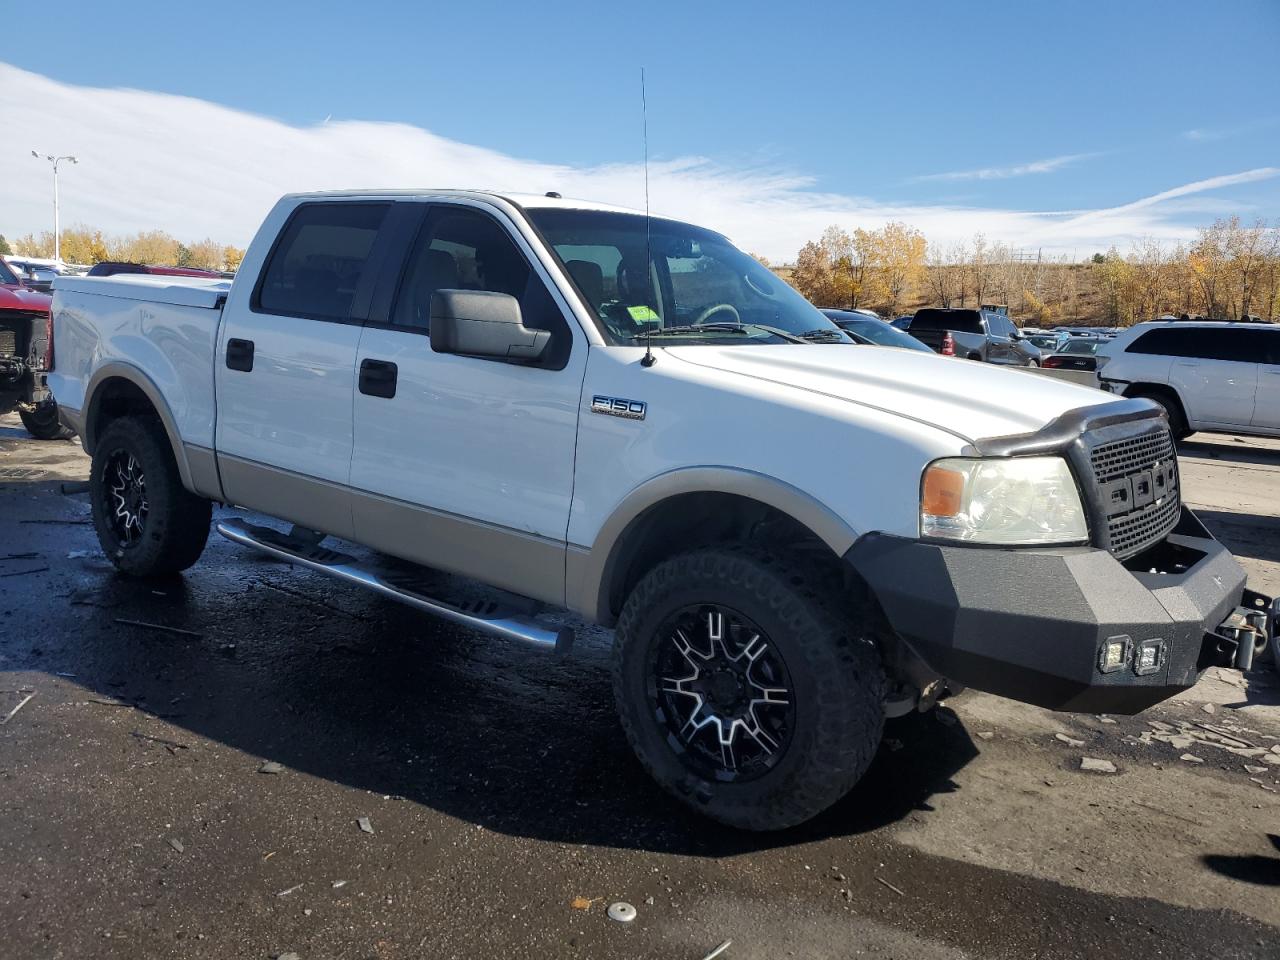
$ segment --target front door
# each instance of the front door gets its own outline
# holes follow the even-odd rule
[[[499,215],[477,205],[458,203],[429,206],[402,272],[390,278],[394,297],[380,289],[357,351],[358,381],[354,404],[355,443],[351,471],[356,539],[387,553],[510,588],[550,602],[563,603],[565,543],[572,488],[577,420],[588,343],[526,243]],[[537,363],[508,362],[433,352],[429,337],[431,294],[443,288],[506,292],[519,300],[524,325],[553,331],[549,347]]]
[[[348,484],[353,443],[352,399],[355,389],[355,356],[373,282],[370,260],[390,203],[324,201],[272,212],[281,220],[279,239],[261,266],[256,282],[244,269],[224,310],[216,363],[217,417],[215,441],[223,489],[229,501],[339,536],[353,536]]]

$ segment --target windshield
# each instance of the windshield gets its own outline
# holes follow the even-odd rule
[[[841,328],[879,345],[934,352],[929,347],[914,337],[893,326],[889,323],[860,316],[850,311],[822,311]]]
[[[814,341],[848,342],[835,325],[785,282],[717,233],[679,222],[633,214],[558,208],[531,208],[526,213],[554,250],[611,343],[635,344],[649,334],[656,340],[685,344],[717,344],[794,343],[799,336]]]
[[[18,277],[4,260],[0,260],[0,284],[17,284],[20,282]]]
[[[1091,355],[1096,353],[1102,341],[1097,340],[1090,340],[1079,339],[1070,341],[1063,345],[1059,352],[1066,354],[1078,354]]]

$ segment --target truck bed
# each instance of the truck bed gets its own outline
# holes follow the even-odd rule
[[[127,367],[141,372],[163,398],[183,443],[213,450],[215,412],[213,367],[222,305],[230,289],[231,280],[141,275],[119,275],[110,277],[59,277],[55,282],[54,298],[55,330],[55,359],[50,385],[59,403],[87,416],[83,401],[92,379],[112,375],[112,370]]]

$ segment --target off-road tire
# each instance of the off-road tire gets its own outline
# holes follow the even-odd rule
[[[732,827],[760,831],[784,829],[809,819],[841,799],[865,773],[879,746],[884,726],[883,703],[886,680],[881,658],[869,633],[871,617],[846,597],[837,578],[802,560],[751,547],[715,547],[688,552],[661,563],[643,577],[627,599],[618,622],[612,662],[615,700],[623,729],[641,764],[664,789],[695,811]],[[760,626],[785,662],[795,696],[795,724],[786,750],[775,766],[754,780],[727,783],[700,775],[683,762],[668,740],[669,732],[654,713],[648,688],[651,650],[664,641],[658,630],[678,610],[701,604],[714,604],[736,610]]]
[[[207,542],[212,512],[211,502],[190,492],[183,486],[168,438],[158,420],[142,417],[124,417],[111,422],[95,444],[90,481],[94,525],[104,553],[123,574],[141,578],[169,575],[189,568],[198,560]],[[114,527],[109,505],[109,485],[106,473],[113,457],[121,453],[132,456],[142,470],[148,507],[140,535],[131,543],[126,543]]]
[[[39,404],[33,411],[18,410],[19,416],[25,428],[36,440],[61,440],[73,437],[74,433],[59,423],[57,405],[51,402]]]

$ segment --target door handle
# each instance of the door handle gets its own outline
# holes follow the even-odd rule
[[[394,398],[396,393],[398,370],[397,365],[392,362],[366,358],[361,362],[359,373],[359,391],[365,395],[389,399]]]
[[[228,339],[225,362],[228,369],[246,372],[253,370],[254,354],[255,345],[253,341],[234,338]]]

